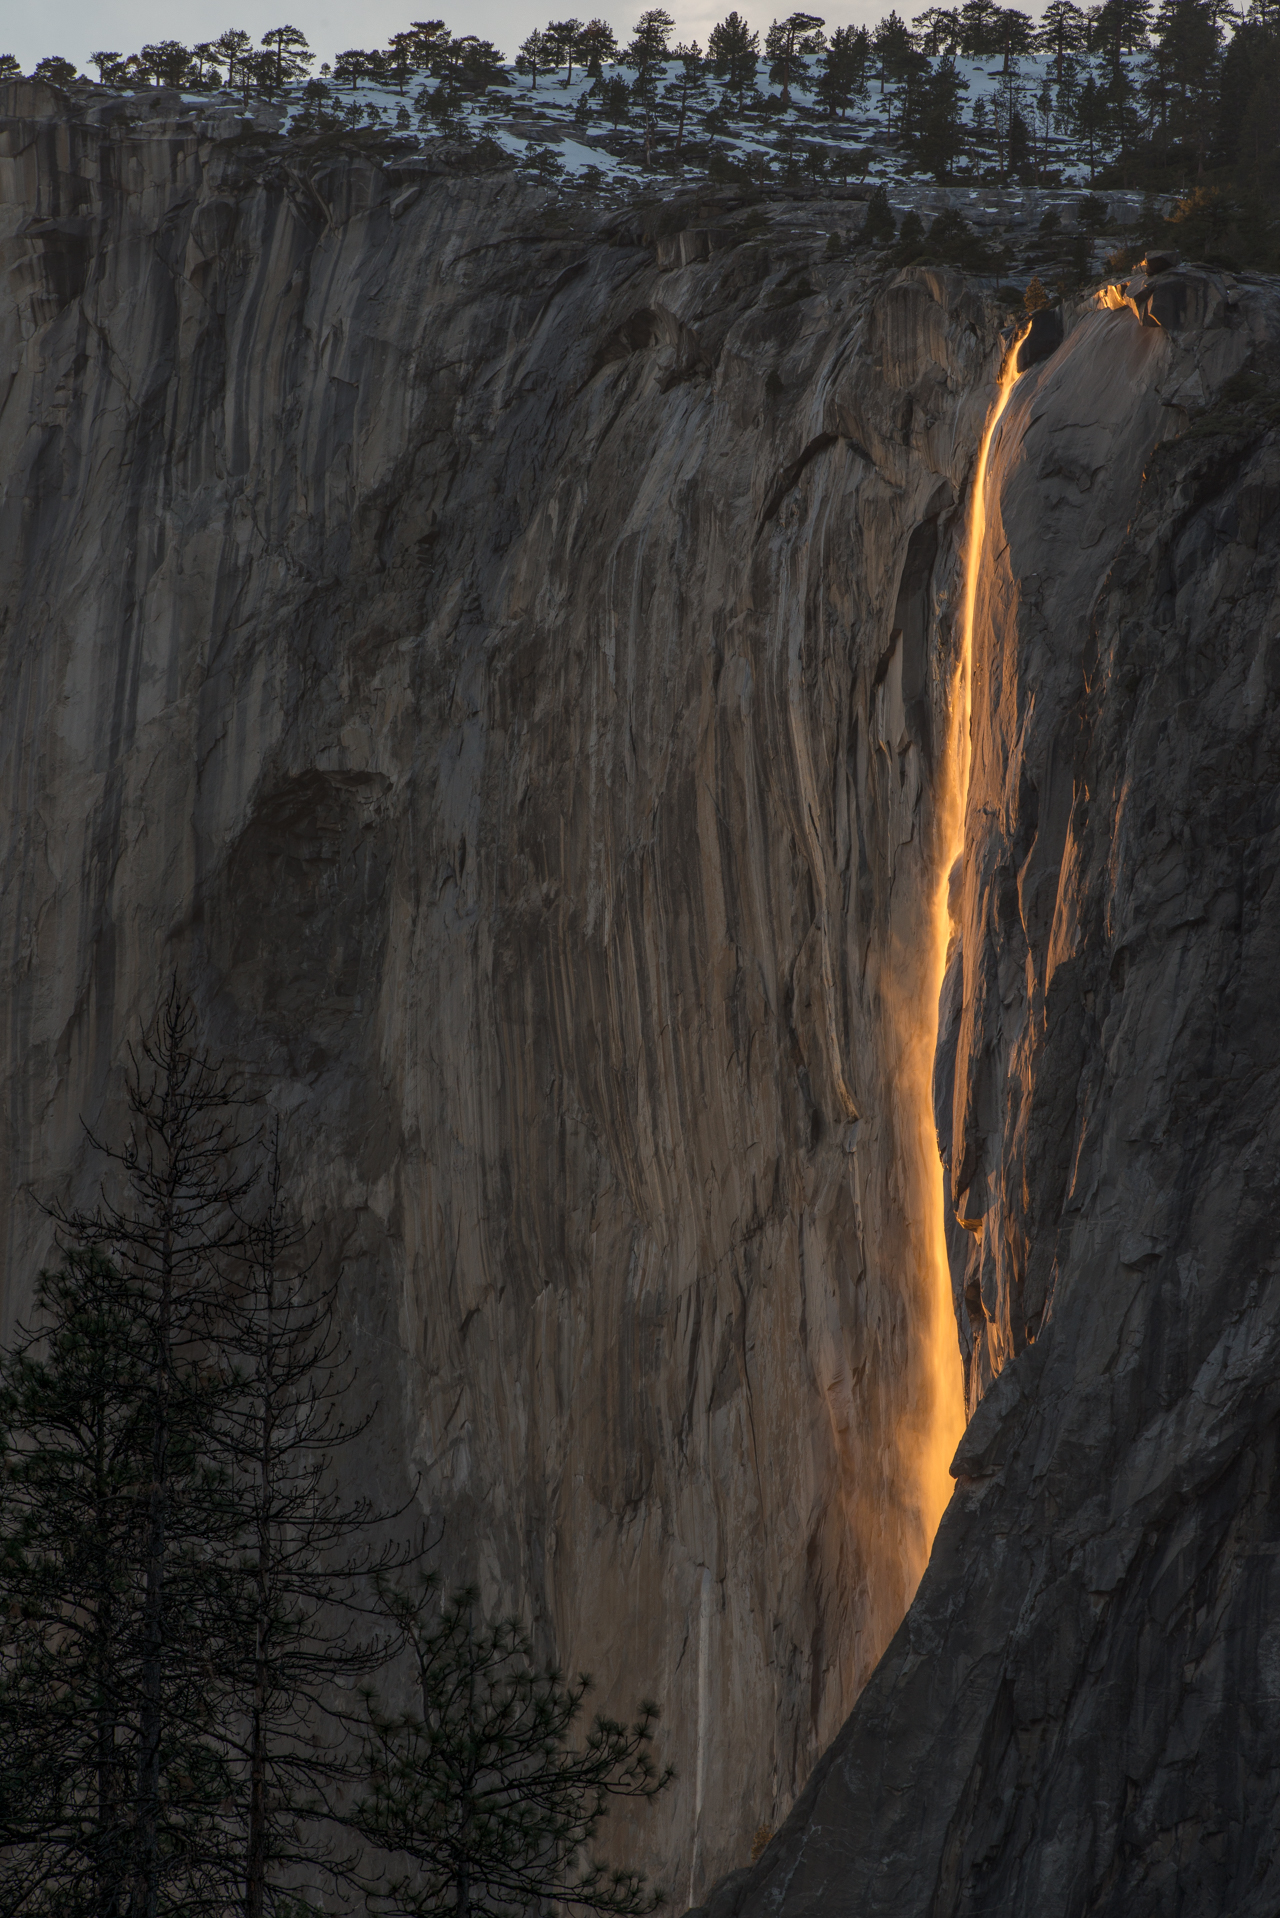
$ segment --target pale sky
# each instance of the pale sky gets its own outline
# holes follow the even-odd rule
[[[445,5],[445,0],[367,0],[354,8],[332,0],[192,0],[177,6],[170,0],[56,0],[22,7],[9,0],[0,30],[0,51],[14,54],[27,72],[45,54],[59,53],[87,71],[88,54],[98,48],[127,54],[149,41],[175,37],[187,44],[214,38],[227,27],[244,28],[259,38],[264,31],[287,22],[306,34],[320,62],[346,46],[379,46],[414,18],[444,17],[454,33],[470,32],[495,41],[510,60],[522,38],[549,18],[571,17],[575,7],[555,0],[548,14],[545,0],[466,0],[466,4]],[[694,36],[705,46],[708,30],[734,5],[760,30],[791,7],[786,1],[723,0],[723,4],[707,4],[707,0],[665,0],[677,23],[677,37]],[[892,0],[840,0],[825,17],[829,25],[872,23],[889,11]],[[623,39],[649,0],[627,7],[580,0],[578,17],[605,17]],[[899,0],[899,9],[908,18],[929,0]]]

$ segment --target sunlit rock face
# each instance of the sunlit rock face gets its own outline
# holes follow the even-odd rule
[[[363,1482],[390,1500],[413,1488],[449,1575],[478,1577],[488,1604],[517,1607],[568,1668],[592,1670],[611,1711],[656,1696],[679,1782],[628,1843],[680,1898],[697,1894],[786,1812],[895,1630],[922,1568],[938,1498],[921,1473],[939,1412],[926,1350],[936,1296],[925,1227],[940,1184],[927,1101],[935,1018],[923,922],[936,875],[932,800],[949,678],[959,499],[983,418],[996,338],[979,301],[944,276],[869,291],[851,262],[821,263],[826,227],[737,232],[705,260],[664,272],[637,230],[564,211],[535,188],[342,162],[302,173],[191,121],[75,117],[45,88],[11,90],[0,177],[12,301],[3,312],[3,650],[4,1248],[9,1324],[49,1239],[24,1191],[89,1193],[95,1169],[78,1126],[119,1121],[123,1050],[176,966],[221,1046],[283,1118],[292,1186],[341,1282],[363,1404],[381,1403]],[[949,1394],[959,1422],[963,1373],[953,1340]]]
[[[1273,1004],[1280,953],[1280,596],[1280,459],[1273,413],[1280,369],[1280,288],[1190,270],[1073,315],[1060,349],[1019,381],[993,445],[975,635],[972,778],[934,1092],[955,1212],[949,1228],[973,1416],[955,1461],[958,1488],[909,1616],[786,1828],[749,1881],[725,1887],[720,1913],[807,1914],[1264,1914],[1280,1907],[1274,1698],[1280,1659],[1280,1268],[1277,1264],[1280,1031]]]
[[[364,1403],[382,1405],[360,1475],[389,1500],[413,1490],[451,1576],[475,1576],[616,1711],[656,1694],[679,1783],[627,1842],[682,1897],[700,1896],[815,1775],[755,1873],[720,1891],[719,1913],[784,1914],[1273,1912],[1277,1360],[1275,1312],[1277,453],[1229,380],[1274,381],[1275,292],[1185,273],[1082,313],[1015,390],[993,447],[974,650],[972,778],[937,1061],[932,937],[966,503],[1001,349],[983,303],[946,274],[870,281],[787,209],[705,251],[561,207],[534,188],[341,161],[306,171],[255,151],[252,133],[14,89],[0,134],[4,248],[0,717],[6,814],[0,908],[9,984],[2,1059],[5,1299],[11,1324],[49,1239],[24,1190],[88,1192],[94,1172],[78,1123],[118,1118],[123,1048],[176,965],[221,1045],[283,1117],[292,1183],[341,1288]],[[974,1412],[933,1560],[908,1617],[936,1496],[927,1468],[950,1413],[934,1385],[932,1074],[959,1324],[952,1395]]]

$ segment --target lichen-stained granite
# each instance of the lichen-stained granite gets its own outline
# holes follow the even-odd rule
[[[970,1424],[933,1565],[895,1638],[924,1559],[915,1458],[930,1412],[925,1214],[938,1180],[906,1091],[932,1027],[927,942],[970,471],[1000,354],[994,314],[952,274],[879,275],[822,247],[842,209],[704,207],[680,238],[521,183],[348,158],[304,164],[246,127],[13,86],[0,100],[0,226],[10,297],[0,315],[0,682],[3,1258],[9,1324],[49,1241],[26,1189],[86,1191],[94,1169],[78,1125],[118,1115],[124,1045],[176,964],[212,1030],[284,1118],[291,1180],[335,1269],[377,1436],[360,1469],[389,1498],[415,1483],[448,1570],[515,1606],[614,1711],[655,1694],[679,1783],[631,1841],[679,1900],[700,1897],[811,1784],[756,1871],[717,1898],[754,1913],[1164,1910],[1182,1873],[1197,1911],[1266,1909],[1280,1707],[1275,1611],[1275,1062],[1276,451],[1262,424],[1277,329],[1275,292],[1194,272],[1071,315],[1065,344],[1023,378],[996,445],[975,674],[974,777],[937,1083]]]

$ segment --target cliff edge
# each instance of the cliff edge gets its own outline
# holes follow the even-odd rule
[[[365,1483],[419,1488],[449,1572],[520,1608],[565,1664],[595,1670],[606,1707],[659,1695],[679,1786],[634,1840],[677,1897],[696,1899],[812,1781],[755,1873],[718,1894],[738,1908],[977,1911],[1001,1896],[1064,1911],[1129,1908],[1192,1851],[1211,1884],[1270,1884],[1264,1672],[1272,1556],[1270,841],[1275,772],[1275,291],[1193,271],[1074,312],[1063,346],[1020,380],[994,449],[973,668],[975,750],[936,1089],[961,1340],[936,1370],[933,915],[972,465],[1004,349],[994,312],[955,275],[827,259],[822,206],[714,204],[608,221],[514,180],[345,159],[299,168],[250,125],[82,111],[15,87],[0,125],[0,234],[14,296],[0,323],[0,760],[8,802],[0,917],[11,982],[0,1065],[6,1313],[20,1313],[48,1235],[27,1195],[92,1181],[78,1120],[112,1123],[124,1046],[172,966],[285,1124],[292,1184],[322,1235],[379,1419]],[[913,1606],[940,1497],[927,1461],[969,1395],[958,1487]]]

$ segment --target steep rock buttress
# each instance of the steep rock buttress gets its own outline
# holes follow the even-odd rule
[[[1268,1660],[1275,1542],[1273,901],[1276,452],[1230,382],[1272,379],[1275,296],[1194,272],[1077,315],[1059,351],[1023,376],[993,448],[974,668],[973,770],[935,1089],[969,1409],[956,1492],[915,1605],[933,1511],[919,1462],[937,1418],[928,1222],[940,1175],[904,1093],[931,1029],[929,934],[968,488],[1001,348],[990,311],[951,274],[870,281],[778,208],[767,230],[722,210],[715,244],[651,247],[638,223],[600,224],[528,186],[344,161],[301,169],[234,126],[88,113],[28,87],[8,92],[0,181],[11,303],[0,340],[0,760],[7,803],[0,922],[10,986],[0,1068],[6,1312],[19,1312],[48,1236],[26,1196],[92,1178],[77,1123],[118,1113],[122,1048],[173,964],[284,1122],[295,1190],[321,1230],[379,1422],[363,1475],[391,1493],[417,1479],[448,1569],[521,1609],[566,1664],[595,1670],[610,1708],[660,1696],[677,1794],[635,1840],[678,1897],[699,1897],[814,1776],[759,1868],[717,1894],[725,1911],[1155,1910],[1187,1857],[1202,1910],[1268,1908],[1274,1744],[1249,1714]]]
[[[1280,1272],[1277,1255],[1280,1040],[1271,1003],[1280,946],[1280,447],[1280,297],[1274,283],[1235,283],[1194,268],[1108,290],[1068,328],[1063,345],[1019,379],[993,445],[975,622],[972,767],[934,1087],[971,1419],[953,1465],[958,1484],[915,1603],[857,1707],[758,1871],[722,1888],[718,1913],[969,1916],[996,1910],[1058,1918],[1272,1913],[1278,1905],[1276,1684],[1280,1541]]]
[[[981,302],[945,275],[870,292],[852,263],[821,264],[825,232],[725,213],[710,256],[666,272],[637,227],[573,211],[529,185],[340,161],[303,171],[255,146],[251,129],[85,111],[23,86],[3,127],[4,248],[16,298],[2,318],[3,946],[10,985],[2,1062],[4,1263],[10,1324],[49,1240],[29,1191],[85,1190],[95,1172],[78,1124],[115,1122],[124,1045],[176,964],[223,1048],[281,1115],[294,1191],[319,1228],[378,1421],[362,1476],[393,1498],[416,1481],[448,1574],[478,1578],[487,1603],[518,1606],[567,1667],[592,1670],[612,1711],[657,1695],[678,1786],[631,1842],[679,1898],[697,1894],[786,1811],[890,1639],[920,1575],[941,1500],[920,1472],[937,1405],[929,1342],[941,1303],[924,1228],[939,1176],[924,1117],[900,1098],[904,1046],[927,1089],[930,1019],[924,923],[936,859],[930,793],[945,725],[952,540],[995,341]],[[963,1375],[955,1347],[947,1389],[959,1422]]]

